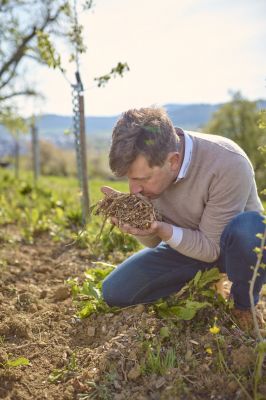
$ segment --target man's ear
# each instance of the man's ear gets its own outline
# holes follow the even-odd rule
[[[168,161],[170,165],[171,170],[175,171],[177,168],[179,164],[179,160],[180,156],[178,152],[170,152],[167,157]]]

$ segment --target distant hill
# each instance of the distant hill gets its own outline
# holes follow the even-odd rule
[[[175,126],[178,126],[185,129],[198,130],[208,122],[214,112],[220,108],[223,104],[164,104],[166,109]],[[72,116],[64,116],[52,114],[45,114],[37,118],[37,125],[39,133],[41,139],[48,140],[61,147],[73,147],[74,143],[74,139],[72,134],[66,135],[65,131],[72,131]],[[86,117],[86,130],[89,142],[94,148],[101,148],[105,147],[109,144],[112,130],[119,116],[90,116]],[[12,145],[12,140],[3,127],[0,124],[0,157],[10,152]],[[258,100],[258,108],[266,108],[266,100]]]

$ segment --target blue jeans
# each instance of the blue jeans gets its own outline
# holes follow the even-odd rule
[[[232,283],[231,294],[234,300],[235,307],[244,310],[250,308],[249,291],[249,282],[252,276],[251,266],[256,264],[257,257],[253,250],[255,246],[260,246],[260,239],[256,238],[256,233],[263,233],[265,226],[263,218],[258,212],[248,211],[237,215],[225,228],[221,236],[220,246],[221,250],[219,259],[210,263],[201,261],[185,256],[163,243],[154,248],[147,248],[138,252],[126,260],[106,277],[102,285],[104,299],[111,306],[123,307],[141,303],[149,303],[179,291],[188,281],[192,279],[199,270],[203,271],[217,266],[221,272],[226,273]],[[255,283],[254,294],[254,300],[257,305],[262,286],[266,281],[266,269],[261,268]],[[266,263],[266,255],[264,251],[263,263]]]

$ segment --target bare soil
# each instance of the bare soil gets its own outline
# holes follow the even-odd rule
[[[92,265],[93,256],[88,251],[70,247],[66,249],[62,244],[55,243],[46,235],[37,238],[34,245],[24,245],[14,229],[12,243],[1,242],[0,247],[0,340],[0,398],[8,400],[45,399],[53,400],[90,399],[138,400],[207,399],[246,399],[246,396],[231,373],[225,373],[217,360],[215,345],[215,339],[208,329],[213,320],[213,314],[209,311],[201,314],[197,321],[175,323],[174,321],[168,323],[157,317],[150,307],[141,305],[105,314],[93,315],[86,319],[81,320],[75,316],[76,308],[72,300],[69,288],[65,282],[68,277],[82,277],[85,270]],[[252,397],[252,376],[255,358],[254,349],[255,343],[253,339],[245,337],[237,329],[229,330],[232,324],[224,314],[221,318],[224,323],[223,331],[225,339],[222,351],[231,370],[240,380]],[[145,368],[147,349],[151,343],[155,343],[159,336],[162,348],[176,347],[176,366],[161,372]],[[27,357],[30,361],[30,365],[10,368],[4,367],[6,359],[12,360],[19,357]],[[56,370],[62,371],[56,383],[49,382],[49,375]],[[171,336],[163,337],[160,333],[167,324]],[[260,391],[266,396],[266,386],[260,385]],[[207,352],[206,348],[212,348],[213,355]],[[12,233],[12,227],[2,228],[9,229],[9,238]]]

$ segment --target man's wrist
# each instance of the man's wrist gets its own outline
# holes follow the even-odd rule
[[[173,226],[167,223],[163,222],[161,223],[160,223],[157,234],[161,239],[164,242],[168,240],[172,237],[173,233]]]
[[[166,244],[168,244],[170,247],[175,248],[181,243],[183,236],[183,232],[182,228],[174,226],[172,226],[172,235],[168,240],[164,240]]]

